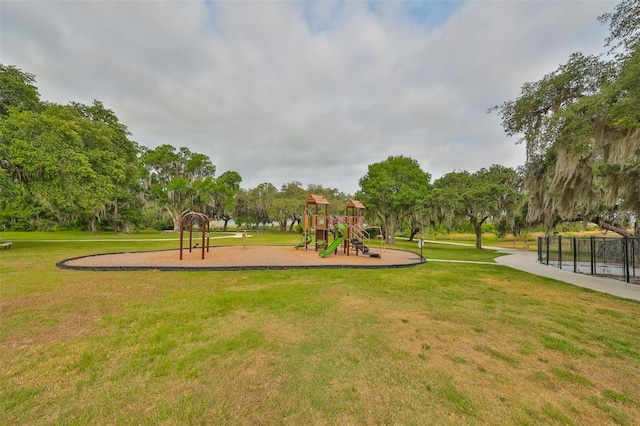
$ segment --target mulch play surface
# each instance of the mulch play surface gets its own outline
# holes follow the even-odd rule
[[[179,259],[180,255],[179,250],[99,254],[64,260],[58,263],[58,267],[66,269],[101,270],[228,270],[330,268],[383,268],[403,267],[421,264],[422,260],[418,254],[406,251],[387,249],[371,250],[380,254],[381,258],[373,258],[360,254],[356,256],[353,249],[348,257],[340,248],[336,254],[323,258],[312,248],[297,250],[290,246],[214,246],[205,253],[205,259],[202,259],[202,249],[196,248],[189,253],[188,249],[183,250],[183,260]]]

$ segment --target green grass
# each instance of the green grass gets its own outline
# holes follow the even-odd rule
[[[531,275],[496,265],[429,263],[409,268],[382,270],[306,270],[214,272],[101,272],[58,270],[54,264],[65,258],[96,253],[176,248],[175,233],[169,241],[143,241],[167,236],[160,233],[146,233],[133,241],[117,241],[88,234],[2,234],[15,242],[12,249],[0,252],[0,424],[103,424],[107,423],[242,424],[637,424],[640,417],[640,304]],[[427,258],[493,261],[496,252],[457,246],[427,244],[424,253]],[[296,245],[299,235],[266,232],[247,239],[250,244]],[[242,244],[242,239],[215,239],[214,245]],[[397,247],[419,252],[415,243],[399,241]],[[70,242],[42,242],[43,238],[81,240]]]
[[[128,234],[123,233],[103,232],[94,233],[71,231],[57,231],[55,232],[3,232],[1,236],[3,240],[18,241],[36,241],[75,240],[79,241],[100,240],[143,239],[177,239],[180,233],[152,231],[139,231]]]

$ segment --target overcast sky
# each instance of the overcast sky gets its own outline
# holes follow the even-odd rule
[[[497,163],[512,167],[524,164],[524,148],[505,136],[496,113],[486,114],[487,108],[516,97],[523,82],[538,80],[567,60],[571,52],[601,53],[609,30],[595,18],[614,9],[616,1],[415,1],[318,1],[14,1],[0,0],[0,62],[35,74],[42,100],[59,103],[103,101],[130,130],[132,139],[146,147],[168,144],[208,155],[220,174],[230,169],[241,173],[244,189],[269,181],[278,187],[289,181],[321,185],[354,194],[369,165],[399,154],[413,158],[435,179],[454,170],[474,171]]]

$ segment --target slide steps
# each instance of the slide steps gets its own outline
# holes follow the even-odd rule
[[[360,251],[361,251],[363,255],[367,255],[374,258],[380,258],[380,254],[376,253],[370,252],[369,248],[362,243],[363,242],[356,238],[352,238],[354,239],[351,239],[351,243]]]

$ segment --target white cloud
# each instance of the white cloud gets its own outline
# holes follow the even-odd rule
[[[606,32],[595,17],[614,8],[614,2],[566,1],[473,1],[464,3],[334,2],[88,2],[4,2],[0,3],[0,61],[34,74],[43,99],[55,102],[102,100],[128,126],[137,142],[150,148],[166,142],[209,155],[220,173],[233,169],[241,174],[246,188],[268,181],[277,186],[293,180],[355,192],[368,164],[384,160],[390,155],[406,155],[416,159],[435,178],[455,169],[476,170],[498,162],[513,167],[524,162],[524,148],[506,137],[495,114],[486,115],[487,108],[516,96],[522,83],[538,79],[567,60],[571,52],[601,53]]]

